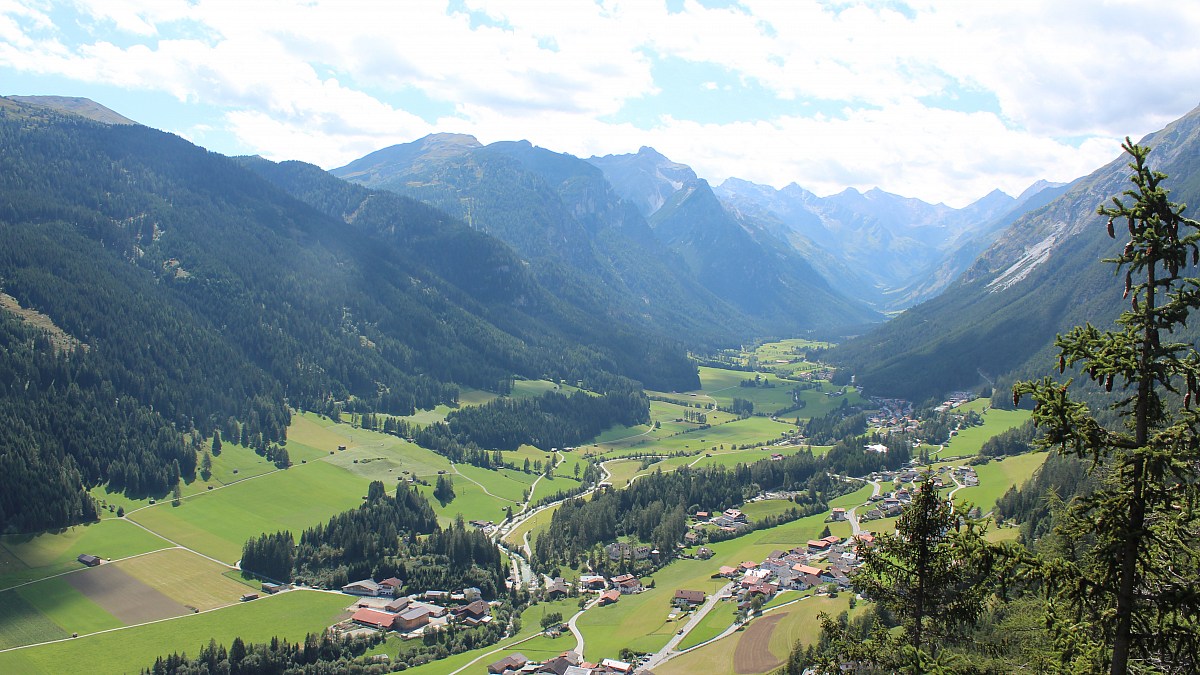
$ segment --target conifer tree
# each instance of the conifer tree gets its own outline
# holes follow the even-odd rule
[[[896,524],[896,533],[879,535],[872,545],[860,545],[858,554],[863,564],[852,580],[856,589],[899,618],[904,628],[903,643],[909,648],[905,654],[896,653],[889,645],[878,655],[880,661],[906,667],[930,657],[945,641],[973,623],[981,612],[983,600],[989,589],[987,578],[991,565],[991,551],[984,541],[978,523],[962,516],[949,502],[939,495],[930,475],[926,475]]]
[[[1110,409],[1124,422],[1120,429],[1104,425],[1086,404],[1072,398],[1071,382],[1059,383],[1050,378],[1014,385],[1014,404],[1027,393],[1036,401],[1034,420],[1045,434],[1041,444],[1091,461],[1100,486],[1093,494],[1072,504],[1059,528],[1073,541],[1088,542],[1076,557],[1043,562],[1041,569],[1051,591],[1048,616],[1065,667],[1081,672],[1105,670],[1116,675],[1131,672],[1196,672],[1200,665],[1200,595],[1194,589],[1200,573],[1197,519],[1198,414],[1193,406],[1200,378],[1200,356],[1193,344],[1173,338],[1200,303],[1200,283],[1185,274],[1200,258],[1198,223],[1183,216],[1184,206],[1169,202],[1163,174],[1147,166],[1150,149],[1125,140],[1134,186],[1097,211],[1107,218],[1108,235],[1115,239],[1118,229],[1129,232],[1122,254],[1107,261],[1123,276],[1124,294],[1131,304],[1117,319],[1118,329],[1102,331],[1088,324],[1058,337],[1059,371],[1074,366],[1107,391],[1119,392]]]

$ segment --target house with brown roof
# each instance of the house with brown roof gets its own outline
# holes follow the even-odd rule
[[[621,593],[615,589],[603,591],[599,596],[598,606],[604,606],[610,604],[616,603],[620,598]]]
[[[678,605],[683,604],[691,606],[702,604],[706,597],[705,593],[701,591],[693,590],[677,589],[674,594],[673,602]]]
[[[490,617],[490,604],[481,600],[476,600],[467,605],[454,608],[452,611],[456,619],[461,622],[473,625],[483,622],[484,617]]]
[[[391,630],[398,615],[366,608],[356,610],[351,619],[354,623],[382,630]]]
[[[507,656],[487,666],[488,673],[494,675],[498,675],[508,670],[516,671],[522,669],[529,661],[523,654],[515,653]]]

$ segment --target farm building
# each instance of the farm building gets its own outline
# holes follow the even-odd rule
[[[353,582],[342,587],[342,592],[348,594],[370,596],[374,597],[379,596],[382,590],[381,585],[371,579],[366,579],[359,581]]]
[[[92,567],[98,566],[103,561],[97,556],[86,554],[80,554],[77,559],[81,563],[87,566]]]
[[[393,628],[397,615],[366,608],[359,609],[352,615],[351,619],[354,623],[382,630],[389,630]]]

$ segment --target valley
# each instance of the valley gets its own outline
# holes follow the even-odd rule
[[[583,471],[590,463],[604,472],[599,483],[617,491],[651,474],[688,468],[747,465],[805,450],[795,423],[834,410],[837,405],[871,406],[855,388],[759,374],[703,366],[700,390],[651,393],[650,424],[614,428],[575,448],[501,451],[506,464],[520,466],[528,459],[552,470],[487,469],[455,462],[401,438],[372,430],[309,413],[294,412],[285,444],[293,465],[281,470],[248,448],[228,441],[212,460],[211,477],[184,483],[177,506],[169,499],[137,499],[96,489],[101,521],[55,533],[2,537],[0,575],[0,670],[38,673],[54,663],[68,663],[86,651],[95,662],[116,669],[140,668],[169,647],[194,654],[210,633],[224,643],[239,635],[248,642],[274,635],[296,640],[347,617],[354,597],[300,588],[246,603],[241,596],[258,590],[258,583],[243,580],[236,568],[245,540],[284,527],[295,534],[361,502],[371,481],[414,482],[446,526],[458,517],[483,524],[507,548],[515,585],[540,596],[550,579],[530,572],[528,543],[542,535],[562,500],[547,502],[558,492],[577,493]],[[470,662],[516,650],[533,660],[545,660],[583,643],[586,659],[616,658],[625,650],[654,655],[656,672],[684,672],[693,665],[740,653],[741,642],[770,644],[771,668],[784,660],[794,638],[811,635],[816,614],[846,600],[784,590],[746,630],[735,630],[736,603],[723,600],[692,626],[687,612],[675,617],[670,600],[679,588],[716,593],[728,580],[712,578],[718,568],[764,558],[774,550],[802,545],[828,527],[836,536],[849,537],[849,522],[831,522],[828,510],[707,545],[709,558],[695,558],[696,545],[679,550],[681,556],[642,578],[643,591],[599,607],[592,596],[585,609],[576,597],[538,602],[521,613],[521,630],[500,642],[411,669],[415,672],[450,673]],[[989,510],[1001,492],[1026,480],[1040,463],[1035,455],[1009,469],[1008,460],[979,467],[981,485],[959,493]],[[1028,414],[988,410],[983,399],[971,403],[985,423],[962,432],[940,454],[972,457],[989,436],[1020,424]],[[742,507],[750,522],[784,513],[791,501],[767,496]],[[556,639],[540,635],[540,618],[556,607],[573,626]],[[866,485],[829,501],[829,508],[851,508],[865,503],[873,490]],[[443,504],[431,496],[438,477],[450,477],[455,496]],[[373,651],[396,659],[408,643],[394,636]],[[590,572],[585,566],[560,571],[575,595],[579,575]],[[736,399],[752,402],[757,415],[726,413]],[[553,390],[556,384],[520,383],[513,393]],[[98,568],[83,568],[76,558],[85,553],[105,560]],[[891,520],[863,524],[875,531],[889,527]],[[759,352],[768,355],[784,346],[768,343]],[[481,405],[492,397],[463,395]],[[659,652],[675,636],[672,651]],[[435,421],[428,411],[417,419]]]

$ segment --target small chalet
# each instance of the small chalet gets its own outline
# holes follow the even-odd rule
[[[747,523],[747,516],[740,510],[731,508],[726,510],[723,514],[724,516],[735,523]]]
[[[378,583],[381,588],[381,592],[395,596],[402,591],[403,581],[395,577],[390,577]]]
[[[822,540],[809,540],[807,543],[807,548],[811,551],[827,551],[831,545],[830,542]]]
[[[359,581],[353,582],[342,587],[342,592],[347,594],[378,597],[381,592],[381,586],[372,579],[366,579]]]
[[[832,509],[831,515],[832,521],[838,522],[846,520],[846,508],[837,507]]]
[[[696,520],[709,519],[711,514],[707,511],[697,511],[695,515]]]
[[[382,630],[389,630],[393,628],[393,623],[397,619],[397,615],[367,608],[358,609],[352,616],[351,619],[354,623],[365,626]]]
[[[826,537],[822,538],[822,541],[828,542],[831,546],[840,542],[841,540],[840,538],[834,535],[831,535]]]
[[[737,574],[739,570],[736,568],[728,566],[721,566],[718,572],[719,576],[727,577],[731,577]]]
[[[514,653],[487,666],[488,673],[494,675],[498,675],[508,670],[517,671],[522,669],[530,661],[522,654],[518,653]]]
[[[544,596],[548,599],[555,599],[568,596],[570,592],[568,584],[561,578],[555,578],[547,585]]]
[[[696,556],[701,559],[707,560],[713,557],[714,553],[710,548],[701,546],[697,551]]]
[[[601,593],[599,596],[598,606],[603,606],[615,603],[620,599],[621,592],[615,589],[611,589]]]
[[[455,608],[452,611],[457,620],[461,623],[472,626],[484,623],[491,618],[490,611],[490,605],[482,600],[477,600],[469,604]]]
[[[97,556],[88,554],[80,554],[77,558],[78,562],[90,567],[94,567],[101,564],[101,558]]]
[[[675,604],[680,604],[695,605],[702,604],[707,596],[701,591],[679,589],[675,591],[674,599]]]

